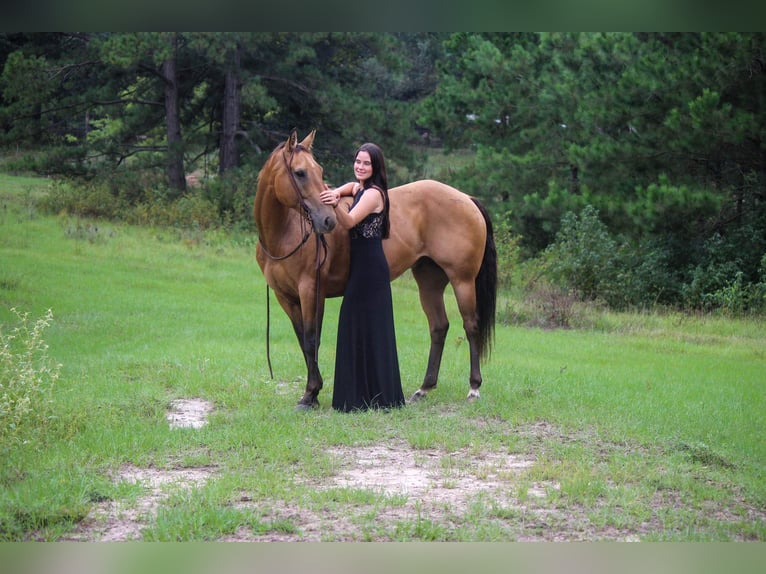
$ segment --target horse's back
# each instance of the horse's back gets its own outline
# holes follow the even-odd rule
[[[393,275],[397,276],[422,257],[430,257],[450,275],[459,274],[476,275],[481,261],[487,234],[487,228],[483,215],[470,196],[446,184],[433,180],[420,180],[389,189],[391,216],[391,237],[384,245]]]

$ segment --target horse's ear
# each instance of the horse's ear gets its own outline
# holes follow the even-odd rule
[[[300,145],[306,149],[306,150],[311,151],[316,131],[314,128],[304,139]]]
[[[297,133],[295,128],[293,128],[285,146],[287,152],[290,153],[294,150],[297,144]]]

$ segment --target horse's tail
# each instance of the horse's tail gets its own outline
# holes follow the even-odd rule
[[[492,222],[489,214],[481,202],[475,198],[472,198],[485,220],[487,232],[482,263],[478,274],[475,280],[478,322],[480,336],[479,341],[479,352],[482,359],[486,358],[490,353],[494,337],[497,293],[497,255]]]

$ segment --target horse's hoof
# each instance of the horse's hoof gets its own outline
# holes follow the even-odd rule
[[[300,402],[296,405],[295,410],[301,412],[306,412],[315,409],[319,407],[319,401],[315,400],[310,403],[306,403]]]
[[[470,403],[477,402],[480,397],[480,393],[478,389],[471,389],[468,394],[467,397],[467,401]]]
[[[411,397],[409,402],[414,403],[424,399],[427,397],[427,392],[422,389],[418,389]]]

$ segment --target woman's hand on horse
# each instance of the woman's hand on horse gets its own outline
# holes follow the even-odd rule
[[[340,195],[334,190],[326,189],[320,193],[320,198],[323,203],[330,205],[337,208],[340,199]]]

